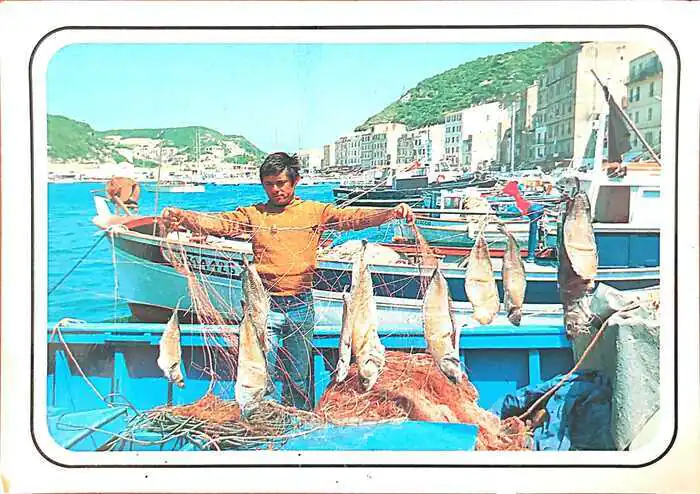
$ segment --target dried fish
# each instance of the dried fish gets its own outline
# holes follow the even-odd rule
[[[580,277],[587,280],[593,279],[597,273],[598,257],[593,229],[590,203],[585,192],[581,191],[576,194],[568,209],[563,229],[564,245],[573,270]]]
[[[344,378],[342,366],[348,365],[349,361],[347,350],[342,348],[343,340],[346,345],[349,337],[351,353],[357,363],[361,384],[364,390],[368,391],[374,386],[384,365],[385,359],[385,350],[378,337],[378,320],[376,304],[374,298],[371,274],[365,256],[367,243],[364,239],[358,254],[353,264],[351,289],[349,293],[344,296],[344,315],[341,342],[342,360],[340,364],[339,375]]]
[[[433,359],[444,374],[454,383],[461,381],[462,375],[459,356],[459,329],[454,322],[448,286],[446,280],[438,268],[436,268],[427,287],[423,303],[423,313],[424,331],[428,350]]]
[[[522,318],[522,307],[524,302],[526,287],[526,276],[525,269],[520,252],[520,247],[512,234],[507,231],[505,227],[501,224],[500,229],[507,237],[506,247],[504,252],[502,272],[503,276],[504,300],[504,308],[507,312],[509,321],[514,325],[519,326]]]
[[[267,323],[270,307],[270,300],[255,266],[244,258],[243,285],[243,318],[240,325],[237,376],[235,386],[235,399],[242,408],[263,398],[268,388],[268,377],[265,354],[269,347],[267,336]]]
[[[159,344],[159,355],[157,359],[157,364],[169,381],[174,383],[181,388],[185,387],[184,379],[180,365],[182,359],[180,337],[180,329],[178,315],[179,307],[176,307],[171,316],[161,337]]]
[[[500,305],[498,292],[487,245],[482,232],[478,236],[476,241],[471,251],[466,269],[465,288],[468,298],[473,307],[473,318],[481,324],[490,324],[499,310]]]

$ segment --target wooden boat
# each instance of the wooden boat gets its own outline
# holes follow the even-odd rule
[[[166,325],[147,323],[70,323],[61,328],[61,340],[51,337],[56,323],[47,324],[47,350],[46,395],[36,401],[47,405],[37,408],[48,424],[48,436],[62,448],[72,451],[103,451],[117,435],[121,435],[136,415],[164,405],[182,405],[194,402],[209,392],[210,376],[201,370],[212,365],[211,358],[217,359],[216,368],[225,368],[217,352],[211,352],[208,346],[214,342],[226,349],[229,344],[225,333],[237,334],[237,326],[222,327],[217,334],[205,333],[208,328],[199,325],[181,324],[181,336],[185,387],[180,388],[168,382],[157,367],[158,345]],[[571,344],[565,336],[560,314],[531,316],[520,328],[515,328],[503,317],[498,318],[490,327],[462,330],[459,343],[461,360],[468,365],[468,373],[479,394],[479,405],[486,409],[504,395],[526,385],[542,382],[569,369],[573,361]],[[304,449],[377,450],[409,449],[399,436],[409,434],[420,450],[472,450],[476,439],[476,428],[470,425],[429,423],[408,421],[394,431],[379,438],[373,430],[363,431],[361,445],[349,445],[340,435],[327,437],[327,447],[320,444],[305,445]],[[315,331],[312,345],[315,349],[312,365],[315,402],[319,400],[330,381],[338,346],[339,327],[318,325]],[[422,328],[414,325],[381,326],[379,335],[387,350],[412,350],[426,348]],[[116,451],[198,451],[193,445],[175,437],[167,438],[155,432],[140,432]],[[222,375],[212,391],[220,398],[233,399],[234,383],[230,376]],[[67,350],[78,355],[85,376],[76,372]],[[106,404],[96,395],[95,389],[106,398]]]
[[[415,177],[394,178],[391,185],[382,185],[351,187],[337,187],[333,189],[334,200],[337,204],[350,203],[354,206],[377,207],[391,207],[403,202],[413,206],[423,203],[425,193],[431,190],[437,190],[453,188],[474,188],[478,187],[485,188],[493,187],[498,181],[493,178],[485,178],[473,176],[462,179],[450,181],[429,183],[428,175]]]
[[[204,243],[191,241],[188,234],[172,234],[166,238],[153,234],[155,217],[118,217],[120,225],[110,229],[109,235],[114,247],[119,296],[126,300],[134,317],[139,320],[149,322],[165,322],[181,298],[180,308],[184,318],[192,317],[187,278],[176,271],[167,253],[171,251],[183,254],[197,277],[206,280],[207,289],[217,292],[209,297],[215,307],[227,320],[238,321],[240,315],[242,257],[253,258],[250,243],[243,240],[227,240],[211,237]],[[424,266],[404,262],[395,264],[374,264],[370,267],[375,288],[380,324],[408,324],[421,320],[423,281],[432,274],[432,270]],[[340,325],[342,309],[342,290],[351,281],[351,261],[338,261],[320,252],[313,290],[318,324]],[[538,304],[538,310],[560,311],[557,278],[557,264],[555,260],[526,262],[527,284],[526,305]],[[606,267],[599,270],[598,280],[619,289],[643,288],[659,284],[659,268],[657,262],[628,267]],[[466,269],[446,261],[442,267],[452,295],[455,319],[462,324],[470,322],[471,306],[467,301],[464,286]],[[494,260],[495,278],[502,298],[502,278],[499,258]],[[102,226],[116,223],[104,217],[94,222]],[[96,204],[105,199],[95,195]],[[629,253],[636,261],[638,253]],[[98,209],[104,212],[107,205],[103,205]]]

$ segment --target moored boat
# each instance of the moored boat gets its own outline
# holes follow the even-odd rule
[[[253,258],[250,243],[244,240],[231,240],[209,237],[204,243],[192,241],[187,233],[172,233],[166,238],[153,234],[155,217],[137,217],[123,221],[109,231],[116,258],[115,268],[118,281],[119,296],[127,301],[133,316],[138,320],[150,322],[165,322],[181,299],[180,307],[183,317],[192,317],[192,301],[189,294],[187,278],[176,270],[169,257],[172,252],[184,255],[194,273],[212,293],[209,299],[226,320],[237,321],[240,315],[242,257]],[[432,274],[432,270],[403,256],[398,263],[377,263],[370,266],[376,295],[380,324],[403,324],[420,322],[424,281]],[[352,263],[334,258],[320,251],[313,292],[318,324],[340,325],[343,287],[350,284]],[[525,298],[525,312],[560,311],[556,260],[538,260],[526,263],[528,289]],[[602,267],[596,280],[619,289],[633,289],[659,285],[658,258],[632,267]],[[464,285],[466,269],[453,262],[443,262],[442,268],[450,289],[456,321],[466,325],[470,322],[471,306],[467,300]],[[494,259],[495,278],[502,299],[503,293],[500,260]],[[631,262],[636,254],[628,252]]]

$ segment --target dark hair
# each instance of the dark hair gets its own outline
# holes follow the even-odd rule
[[[261,166],[259,172],[261,182],[264,176],[268,176],[277,175],[282,172],[286,172],[289,179],[293,181],[299,177],[300,164],[296,154],[290,155],[284,152],[275,152],[266,157]]]

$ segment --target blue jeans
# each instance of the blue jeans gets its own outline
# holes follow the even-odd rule
[[[312,406],[311,371],[312,353],[312,343],[315,319],[312,292],[308,291],[294,296],[271,296],[270,312],[268,322],[268,329],[270,341],[270,347],[266,356],[268,375],[272,382],[265,397],[304,410],[310,410]]]

